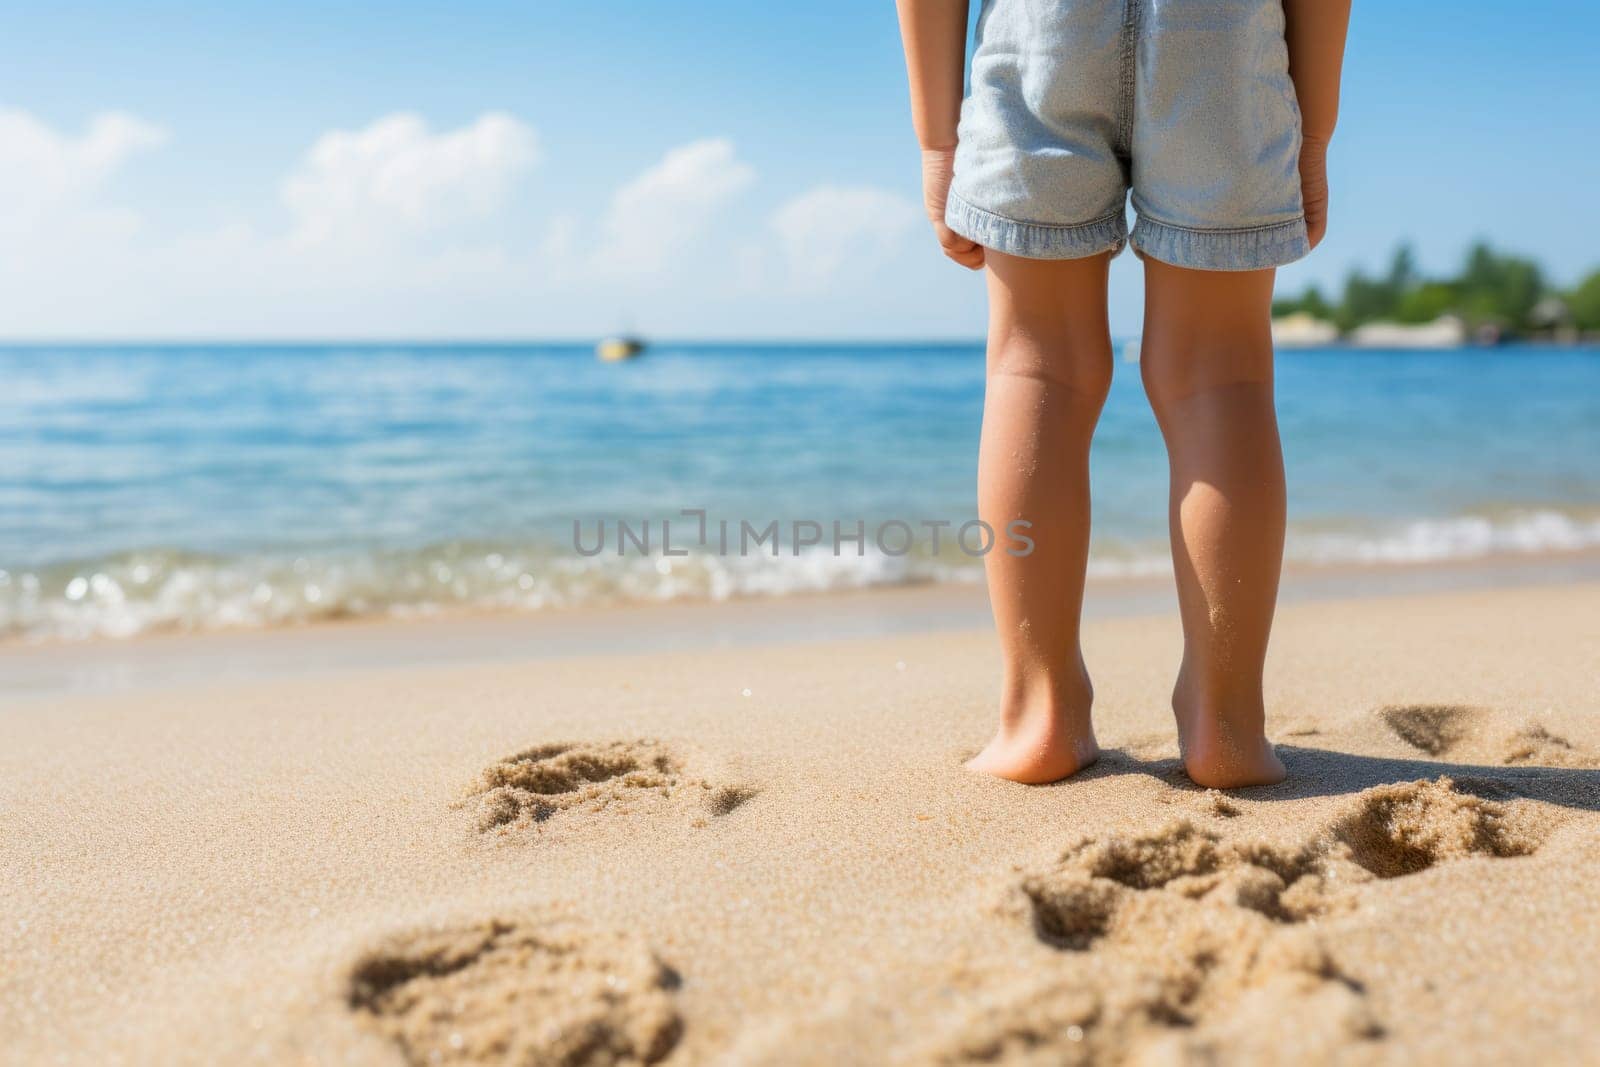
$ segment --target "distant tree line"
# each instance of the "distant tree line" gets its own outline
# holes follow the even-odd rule
[[[1426,278],[1418,271],[1411,246],[1402,244],[1396,251],[1386,274],[1373,278],[1358,268],[1347,277],[1340,299],[1334,304],[1313,284],[1298,297],[1274,301],[1273,316],[1302,312],[1336,325],[1343,333],[1369,322],[1428,323],[1448,314],[1458,316],[1474,335],[1516,337],[1600,332],[1600,270],[1593,271],[1572,290],[1562,291],[1549,284],[1538,264],[1529,259],[1499,254],[1481,241],[1470,248],[1461,271],[1452,278]]]

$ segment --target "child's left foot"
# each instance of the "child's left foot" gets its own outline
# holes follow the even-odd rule
[[[1068,721],[1067,717],[1039,714],[1004,723],[994,738],[982,751],[965,764],[968,769],[1024,784],[1044,784],[1065,778],[1092,764],[1099,757],[1099,750],[1092,728],[1084,715],[1081,725]]]

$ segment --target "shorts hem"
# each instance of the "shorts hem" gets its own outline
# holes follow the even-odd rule
[[[1310,250],[1304,216],[1280,223],[1248,228],[1207,230],[1182,227],[1157,221],[1140,213],[1129,240],[1140,255],[1182,268],[1219,271],[1254,271],[1282,266],[1306,256]]]
[[[1128,238],[1125,214],[1120,210],[1082,224],[1062,225],[1026,222],[1010,219],[975,206],[952,192],[947,199],[945,222],[954,232],[987,248],[1006,254],[1025,258],[1058,260],[1084,258],[1109,251],[1114,254],[1121,251]]]

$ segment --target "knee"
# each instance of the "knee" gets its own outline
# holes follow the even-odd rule
[[[1076,336],[1065,331],[1043,336],[1033,331],[1008,331],[991,339],[987,373],[991,381],[998,378],[1031,379],[1050,387],[1069,391],[1096,405],[1103,403],[1111,387],[1113,363],[1108,339]]]
[[[1141,353],[1140,364],[1141,381],[1148,400],[1159,418],[1194,397],[1225,391],[1263,390],[1270,399],[1273,380],[1271,350],[1256,354],[1242,352],[1237,349],[1213,351],[1204,346],[1184,346],[1180,348],[1151,348],[1147,345]]]

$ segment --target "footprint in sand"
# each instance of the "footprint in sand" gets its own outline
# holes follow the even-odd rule
[[[1600,766],[1600,760],[1535,722],[1519,724],[1506,721],[1506,716],[1491,709],[1467,706],[1418,704],[1414,705],[1388,705],[1376,712],[1388,728],[1403,741],[1427,755],[1435,758],[1509,766],[1540,766],[1586,768]]]
[[[398,1046],[407,1063],[420,1065],[505,1064],[590,1067],[657,1063],[675,1047],[683,1028],[673,998],[678,978],[646,949],[624,935],[583,929],[565,922],[496,920],[423,930],[394,937],[362,957],[349,972],[347,999],[349,1010]]]
[[[679,755],[656,740],[543,744],[518,752],[487,767],[470,786],[459,805],[475,811],[478,832],[503,834],[539,826],[561,813],[576,810],[630,813],[653,808],[688,807],[710,816],[727,816],[757,794],[756,788],[741,784],[719,784],[693,772]]]
[[[1459,791],[1448,778],[1367,789],[1323,829],[1293,847],[1230,838],[1180,819],[1150,833],[1082,840],[1050,867],[1023,876],[1005,910],[1030,924],[1038,939],[1065,952],[1065,968],[1047,977],[991,985],[932,1057],[942,1062],[1073,1063],[1125,1062],[1140,1056],[1251,1058],[1257,1044],[1292,1027],[1301,1051],[1335,1050],[1382,1034],[1359,981],[1341,971],[1306,920],[1354,909],[1367,885],[1466,858],[1527,856],[1540,847],[1547,829],[1527,807],[1497,803]]]
[[[1245,810],[1235,799],[1216,789],[1208,789],[1200,793],[1189,791],[1168,791],[1157,796],[1157,803],[1180,807],[1205,818],[1232,819],[1245,815]]]

